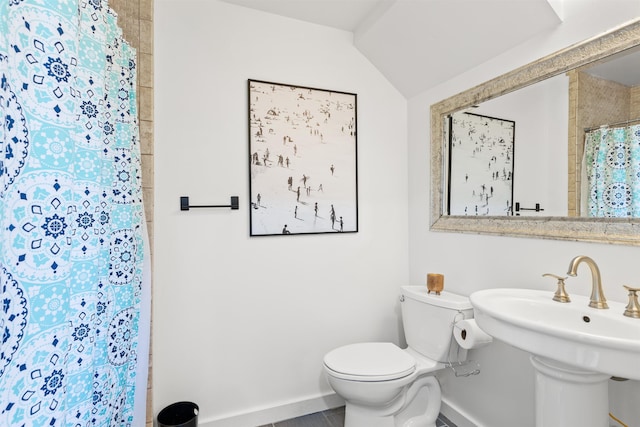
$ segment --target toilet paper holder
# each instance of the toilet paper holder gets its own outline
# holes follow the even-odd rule
[[[448,366],[453,372],[456,377],[467,377],[480,374],[481,373],[479,362],[470,360],[465,362],[457,362],[453,363],[449,361]]]
[[[448,360],[447,367],[451,369],[456,377],[467,377],[480,374],[480,366],[478,362],[472,360],[468,360],[464,362],[453,362],[450,360]],[[460,320],[464,320],[464,316],[462,319],[456,319],[453,323],[453,327],[456,328],[461,329],[461,326],[457,324]],[[458,346],[456,358],[459,359],[460,354],[459,354],[463,347]],[[451,342],[451,346],[455,340],[454,334],[452,334]],[[466,336],[466,332],[463,328],[461,334]]]
[[[480,365],[478,362],[471,360],[467,360],[463,362],[452,362],[450,359],[447,366],[454,372],[455,377],[467,377],[480,374]],[[453,328],[460,331],[460,337],[464,340],[466,340],[468,333],[465,327],[459,323],[471,319],[465,319],[463,312],[458,314],[453,322]],[[459,345],[458,344],[457,349],[456,359],[460,361],[460,352],[463,350],[468,350]],[[457,343],[456,333],[454,332],[451,338],[451,346],[455,340]]]

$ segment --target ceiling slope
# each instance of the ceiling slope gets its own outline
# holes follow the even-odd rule
[[[389,2],[393,3],[396,0],[220,0],[224,2],[241,6],[299,20],[348,31],[353,32],[369,14],[382,4]]]
[[[406,98],[410,98],[486,61],[540,33],[552,29],[561,22],[554,7],[546,0],[222,0],[230,3],[300,20],[353,32],[355,45],[371,62]]]
[[[355,33],[355,45],[387,78],[405,97],[410,98],[484,62],[542,32],[558,25],[560,20],[546,0],[397,0],[369,29]]]

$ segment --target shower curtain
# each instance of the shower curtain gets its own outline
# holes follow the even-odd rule
[[[145,238],[136,101],[136,52],[124,41],[115,16],[104,0],[6,0],[0,4],[0,412],[0,426],[144,426],[145,413],[134,412],[134,407],[144,408],[148,336],[148,325],[140,322],[148,317],[148,290],[143,285]]]
[[[640,124],[622,127],[603,127],[586,133],[583,168],[585,172],[586,186],[582,199],[586,201],[586,212],[589,217],[640,217]]]

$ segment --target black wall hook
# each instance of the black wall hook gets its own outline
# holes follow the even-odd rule
[[[230,196],[230,205],[189,205],[189,196],[181,196],[180,199],[180,211],[187,211],[191,208],[230,208],[233,210],[239,210],[239,196]]]

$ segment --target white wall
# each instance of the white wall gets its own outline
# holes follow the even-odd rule
[[[513,203],[519,202],[522,208],[533,208],[539,202],[544,212],[521,211],[520,216],[567,216],[568,164],[568,113],[569,86],[568,77],[563,74],[479,104],[479,108],[473,108],[471,113],[515,121]]]
[[[174,401],[189,400],[200,405],[200,426],[254,426],[323,409],[337,402],[321,397],[331,393],[322,373],[322,357],[332,348],[357,341],[382,340],[398,342],[400,332],[397,297],[400,286],[408,283],[407,126],[407,102],[353,46],[351,34],[210,0],[156,0],[155,7],[155,239],[153,343],[153,377],[154,413]],[[247,78],[358,93],[358,135],[359,233],[261,237],[249,238],[247,108]],[[179,212],[179,197],[188,195],[192,204],[225,204],[231,195],[240,196],[240,210],[202,209]]]
[[[420,283],[428,271],[437,271],[445,274],[446,288],[467,295],[479,289],[498,287],[522,287],[548,289],[552,292],[555,284],[540,276],[547,272],[562,274],[566,272],[570,259],[579,254],[590,255],[600,264],[606,296],[611,300],[626,301],[626,294],[621,285],[628,283],[638,283],[639,271],[631,261],[638,256],[639,248],[571,242],[429,232],[428,228],[429,208],[429,106],[438,101],[571,44],[596,35],[640,15],[640,4],[636,1],[583,1],[567,0],[564,4],[565,22],[552,33],[541,36],[435,88],[409,100],[409,224],[410,282]],[[446,402],[465,413],[476,425],[490,427],[533,427],[533,374],[526,354],[503,344],[495,343],[488,347],[471,352],[469,357],[482,363],[482,374],[468,378],[455,378],[449,373],[442,374],[443,392]],[[591,279],[589,272],[580,270],[579,277],[568,282],[568,293],[589,295]],[[636,393],[635,403],[640,397],[640,388],[636,382],[630,386]]]

